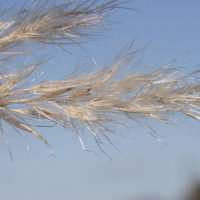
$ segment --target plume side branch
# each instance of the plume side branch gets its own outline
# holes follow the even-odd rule
[[[2,83],[0,87],[0,117],[5,121],[14,127],[29,132],[38,138],[49,147],[50,147],[46,140],[31,127],[33,121],[40,125],[42,120],[62,125],[66,130],[71,130],[75,131],[84,149],[80,130],[85,129],[90,131],[98,145],[102,144],[107,141],[111,143],[110,137],[116,134],[120,135],[116,126],[122,126],[133,121],[144,127],[150,134],[158,139],[155,132],[147,122],[147,118],[170,124],[177,124],[173,119],[174,115],[182,113],[190,117],[200,120],[200,85],[195,78],[190,77],[200,72],[199,70],[187,75],[181,75],[180,70],[172,67],[174,61],[167,65],[159,69],[150,72],[136,71],[138,63],[132,66],[130,66],[137,53],[130,53],[124,57],[119,61],[115,59],[107,65],[93,72],[87,73],[77,76],[74,74],[65,79],[50,81],[44,81],[27,88],[26,82],[28,78],[44,61],[39,62],[25,68],[25,67],[12,72],[7,76],[2,76]],[[131,67],[127,73],[123,73],[127,67]],[[2,133],[7,143],[4,131]]]
[[[81,45],[81,43],[86,42],[89,36],[95,35],[94,31],[102,30],[102,27],[107,25],[106,24],[105,20],[108,16],[108,11],[117,8],[118,4],[123,4],[118,2],[118,0],[112,0],[100,5],[97,4],[98,0],[87,0],[81,1],[75,0],[52,5],[47,1],[42,5],[36,2],[29,7],[25,8],[25,6],[17,13],[8,19],[3,19],[3,17],[8,11],[1,11],[0,26],[0,54],[6,55],[7,54],[9,55],[22,54],[27,52],[27,46],[21,51],[18,50],[24,43],[31,42],[41,43],[42,44],[57,45],[63,48],[63,45]],[[16,49],[16,51],[12,50]]]

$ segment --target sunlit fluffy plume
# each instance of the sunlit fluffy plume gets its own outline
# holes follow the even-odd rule
[[[199,70],[187,75],[180,75],[180,69],[174,69],[172,66],[175,61],[159,69],[148,71],[136,69],[140,62],[134,64],[133,60],[140,52],[129,52],[127,47],[110,63],[92,72],[88,71],[80,74],[77,68],[68,78],[59,80],[45,81],[35,84],[34,79],[30,81],[30,75],[45,64],[46,60],[45,57],[27,66],[25,65],[12,71],[8,74],[4,74],[4,67],[9,61],[10,57],[1,60],[1,64],[2,68],[0,76],[0,129],[11,156],[11,152],[1,120],[3,120],[7,123],[19,134],[23,137],[20,131],[24,130],[34,135],[46,144],[50,151],[54,148],[38,133],[34,129],[35,124],[42,127],[46,121],[63,126],[68,132],[75,131],[84,149],[85,149],[82,139],[82,130],[86,129],[90,131],[99,146],[105,142],[111,143],[111,136],[115,134],[121,135],[117,126],[122,126],[133,121],[144,127],[151,135],[155,137],[155,133],[145,119],[151,119],[172,125],[177,123],[172,118],[177,113],[183,113],[190,117],[200,120],[199,101],[200,84],[193,78],[188,78],[199,72]],[[95,7],[96,1],[77,1],[69,3],[63,3],[53,7],[46,7],[47,3],[38,8],[37,5],[33,5],[29,8],[23,9],[11,18],[7,20],[1,20],[0,29],[0,54],[16,55],[20,53],[26,53],[26,51],[12,51],[27,42],[38,42],[44,44],[61,46],[66,45],[70,42],[76,45],[75,38],[82,40],[89,33],[91,29],[97,28],[106,15],[104,13],[118,6],[115,0],[99,6]]]

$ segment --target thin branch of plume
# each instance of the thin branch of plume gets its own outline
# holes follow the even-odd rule
[[[84,72],[78,75],[77,69],[66,79],[46,81],[34,84],[34,80],[29,80],[31,74],[44,65],[48,60],[44,57],[29,65],[25,65],[12,71],[8,74],[4,74],[4,67],[11,58],[1,59],[2,70],[0,76],[1,83],[0,88],[0,130],[11,155],[11,153],[6,136],[6,132],[3,128],[2,119],[21,135],[20,131],[25,130],[38,138],[47,145],[50,150],[53,150],[50,144],[38,133],[34,129],[33,124],[42,125],[46,121],[61,125],[68,131],[75,131],[84,149],[81,130],[86,129],[90,131],[98,145],[102,145],[105,141],[111,143],[110,136],[115,134],[122,135],[117,130],[117,126],[122,126],[133,121],[144,127],[151,135],[155,137],[155,133],[146,120],[151,119],[172,125],[177,124],[173,119],[173,115],[182,113],[190,117],[200,120],[200,85],[193,76],[200,72],[200,70],[187,75],[181,75],[181,70],[173,68],[174,61],[159,69],[148,71],[136,69],[140,62],[133,64],[133,60],[140,52],[128,52],[124,51],[108,64],[92,72]],[[76,45],[75,38],[81,39],[88,35],[91,29],[98,27],[106,16],[102,14],[116,7],[117,0],[114,0],[100,6],[94,7],[95,1],[85,1],[71,2],[59,4],[54,7],[46,8],[46,4],[38,8],[37,6],[22,10],[8,20],[2,20],[0,26],[0,53],[14,55],[20,53],[19,51],[11,51],[14,47],[19,46],[26,42],[32,41],[50,45],[60,45],[65,44],[69,41]]]
[[[26,48],[22,51],[13,51],[13,48],[21,46],[26,42],[36,42],[44,44],[57,45],[63,48],[63,45],[77,44],[78,45],[85,41],[88,36],[96,35],[92,31],[96,31],[100,29],[106,25],[105,20],[108,16],[107,12],[113,9],[118,7],[122,3],[118,3],[117,4],[118,0],[112,0],[105,3],[101,5],[97,6],[97,0],[90,0],[80,1],[69,1],[54,5],[49,5],[47,0],[43,5],[37,5],[40,3],[36,2],[26,9],[26,3],[19,12],[8,19],[4,20],[3,17],[10,10],[1,11],[0,18],[1,16],[0,29],[0,54],[17,54],[24,53],[28,50]]]

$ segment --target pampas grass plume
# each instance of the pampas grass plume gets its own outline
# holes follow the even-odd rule
[[[155,133],[145,119],[152,119],[165,123],[174,125],[173,116],[178,113],[182,113],[190,117],[200,120],[200,92],[200,84],[190,77],[200,72],[199,70],[187,75],[180,75],[180,69],[174,69],[172,66],[175,61],[159,69],[148,71],[142,70],[140,71],[136,70],[139,63],[133,64],[132,60],[142,52],[129,52],[127,48],[111,62],[92,72],[87,72],[77,75],[78,73],[75,68],[75,72],[65,79],[45,81],[34,84],[34,80],[28,81],[29,76],[48,61],[45,57],[27,66],[11,70],[9,74],[4,74],[7,65],[13,56],[18,56],[27,53],[26,48],[27,42],[33,42],[42,44],[41,51],[44,45],[56,45],[62,48],[67,47],[71,44],[76,44],[80,45],[88,37],[92,35],[92,30],[96,30],[102,26],[102,22],[108,16],[106,12],[120,5],[117,0],[113,0],[96,7],[96,0],[87,0],[85,1],[71,1],[52,6],[48,6],[48,2],[39,7],[36,3],[27,8],[23,7],[19,12],[8,19],[1,19],[0,28],[0,54],[9,55],[1,60],[0,111],[0,129],[11,156],[12,157],[6,135],[6,130],[3,129],[2,120],[9,124],[16,132],[22,136],[21,131],[24,130],[35,136],[48,146],[50,151],[53,150],[50,144],[38,133],[34,129],[33,122],[39,125],[46,121],[63,126],[68,131],[75,131],[84,149],[85,149],[80,130],[85,129],[90,131],[98,145],[108,142],[111,143],[110,136],[116,134],[120,134],[117,130],[117,126],[122,126],[133,121],[144,127],[151,135],[155,137]],[[5,15],[6,11],[2,11],[1,16]]]

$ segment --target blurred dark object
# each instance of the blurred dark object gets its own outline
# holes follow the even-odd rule
[[[191,189],[191,190],[187,196],[184,200],[200,200],[200,182],[197,182]]]
[[[179,195],[183,197],[177,198],[179,199],[178,200],[179,200],[200,200],[200,181],[198,181],[194,183],[193,186],[191,186],[190,190],[185,194]],[[158,196],[156,197],[145,197],[137,198],[131,197],[133,198],[123,199],[126,200],[162,200],[162,198]],[[172,199],[174,200],[178,199]]]

